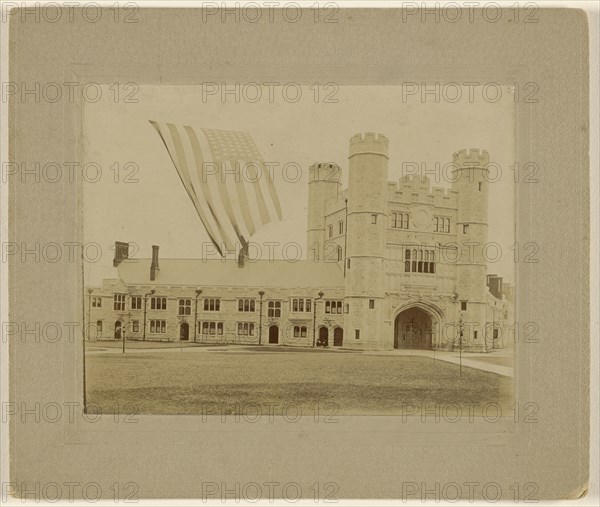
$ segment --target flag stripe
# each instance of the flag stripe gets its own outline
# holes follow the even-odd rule
[[[177,157],[181,165],[181,169],[185,176],[187,182],[190,186],[198,202],[209,210],[204,210],[203,214],[207,216],[208,221],[213,222],[213,228],[217,233],[211,235],[220,242],[219,248],[224,243],[227,248],[233,248],[233,244],[225,232],[212,206],[212,200],[207,186],[202,183],[201,178],[198,182],[198,171],[194,172],[195,179],[203,194],[204,200],[198,199],[197,193],[193,184],[188,167],[187,159],[184,146],[179,132],[175,124],[167,123],[167,127],[171,135]]]
[[[198,214],[200,219],[205,227],[207,233],[221,256],[224,256],[221,247],[221,242],[217,239],[209,222],[198,200],[194,190],[190,183],[186,184],[184,176],[174,155],[174,151],[170,146],[158,123],[154,121],[150,121],[150,122],[157,132],[163,142],[182,182],[186,191],[192,202]]]
[[[202,181],[208,184],[213,183],[217,190],[211,194],[219,201],[225,211],[234,232],[238,239],[242,242],[243,236],[237,225],[237,220],[233,210],[232,201],[229,197],[224,179],[223,178],[222,169],[220,164],[216,164],[217,172],[211,179],[204,169],[202,151],[198,137],[191,127],[185,125],[185,129],[189,139],[197,161],[197,167],[202,168]],[[215,207],[220,208],[216,205]]]

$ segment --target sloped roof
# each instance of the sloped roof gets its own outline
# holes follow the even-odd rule
[[[239,268],[237,262],[229,260],[167,259],[159,259],[159,271],[154,281],[150,281],[150,269],[151,259],[130,259],[122,262],[117,268],[119,276],[126,285],[158,285],[211,286],[253,287],[278,287],[303,288],[344,287],[344,278],[340,267],[334,262],[297,261],[273,260],[246,261],[243,267]]]

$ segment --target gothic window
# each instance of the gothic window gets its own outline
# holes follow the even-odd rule
[[[191,299],[179,299],[179,315],[191,315]]]
[[[269,301],[268,304],[268,317],[277,318],[281,317],[281,302],[279,301]]]
[[[114,310],[117,311],[124,311],[125,309],[125,298],[126,298],[125,294],[114,294]]]
[[[167,298],[165,297],[152,297],[151,300],[151,309],[154,310],[166,310],[167,306]]]
[[[307,298],[299,298],[297,299],[293,299],[292,302],[292,311],[295,312],[310,312],[311,310],[311,299]]]
[[[238,300],[238,311],[241,312],[254,312],[255,310],[255,300],[253,299],[242,299]]]
[[[140,296],[132,296],[131,299],[131,309],[134,310],[138,310],[142,309],[142,297]]]
[[[435,273],[435,251],[431,249],[420,249],[409,250],[411,249],[406,249],[404,255],[405,260],[404,265],[404,271],[407,272],[424,273],[431,274]]]
[[[218,298],[205,298],[204,301],[203,305],[204,311],[220,311],[220,299]]]
[[[153,333],[162,334],[166,333],[166,321],[164,320],[150,320],[150,332]]]

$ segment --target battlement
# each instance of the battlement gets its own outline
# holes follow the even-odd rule
[[[453,154],[453,162],[459,166],[462,167],[485,166],[489,164],[489,153],[485,150],[480,150],[476,148],[472,148],[469,150],[463,149]]]
[[[371,153],[384,154],[387,158],[388,152],[388,148],[389,142],[386,136],[382,134],[377,134],[372,132],[368,132],[363,134],[361,133],[357,134],[350,138],[349,142],[350,144],[350,157],[357,154],[364,153],[366,154]]]
[[[309,183],[314,182],[327,182],[340,183],[341,179],[341,169],[339,165],[335,163],[314,163],[309,168]]]
[[[388,201],[411,205],[412,204],[427,204],[435,207],[456,209],[458,205],[458,191],[450,188],[431,187],[429,178],[425,176],[415,175],[407,175],[400,178],[398,182],[388,181]]]

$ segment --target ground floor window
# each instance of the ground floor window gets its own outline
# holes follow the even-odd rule
[[[162,334],[166,333],[166,321],[164,320],[150,320],[150,332],[153,333]]]
[[[255,327],[254,323],[242,322],[238,322],[237,327],[237,334],[240,336],[254,336],[254,327]]]
[[[293,336],[296,338],[300,337],[304,339],[307,335],[307,327],[305,326],[294,326],[293,331]]]
[[[103,322],[100,320],[99,319],[96,323],[96,329],[98,333],[102,333],[103,326]]]
[[[203,335],[223,335],[223,322],[216,322],[212,321],[210,322],[202,322],[201,327]]]
[[[139,332],[139,321],[135,320],[132,323],[132,331],[135,333]]]

